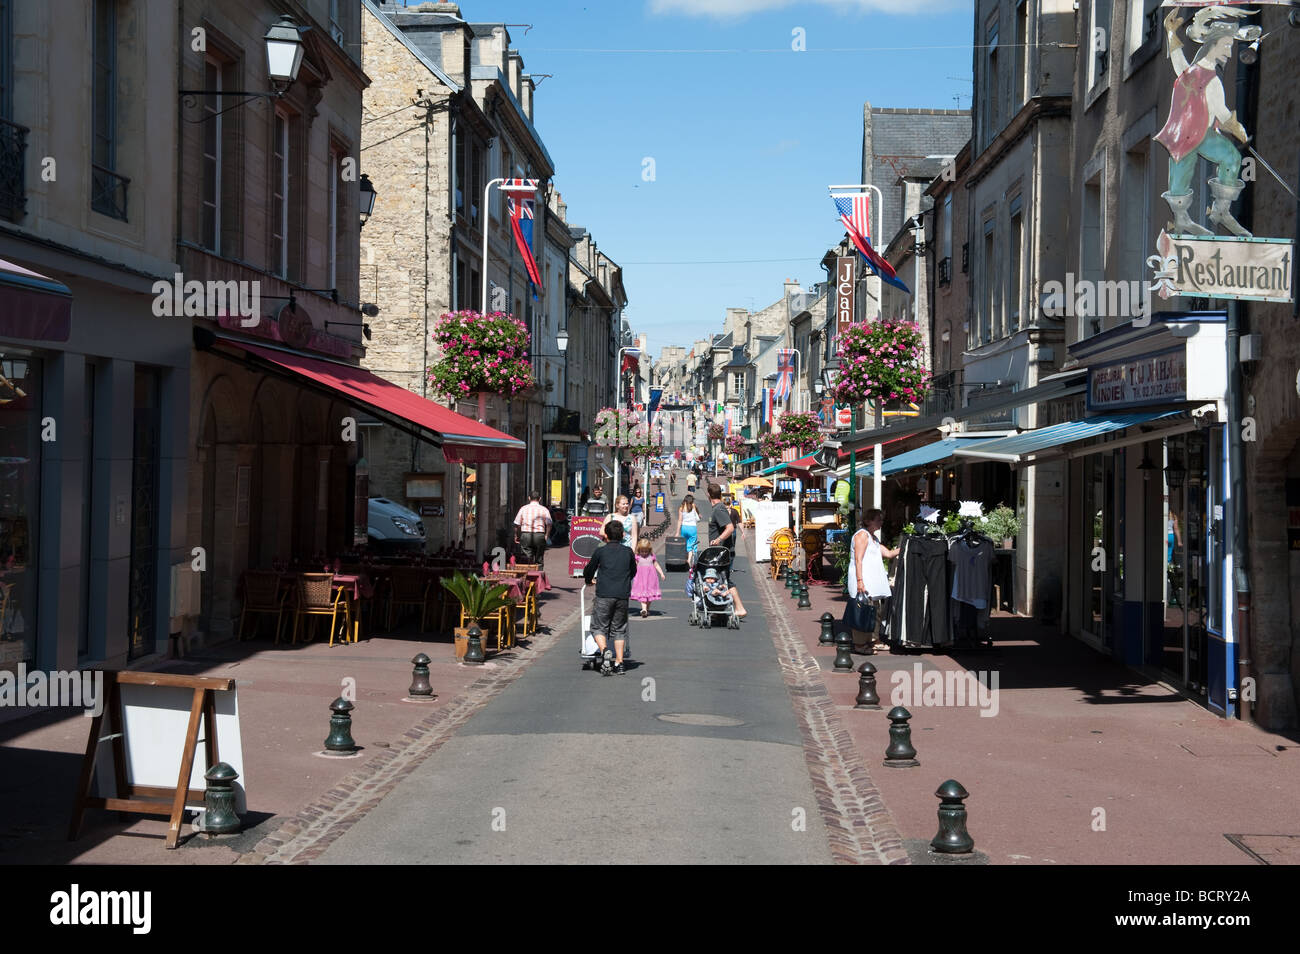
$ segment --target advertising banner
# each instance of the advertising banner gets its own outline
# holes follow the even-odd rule
[[[601,536],[601,531],[606,518],[591,516],[576,516],[570,522],[570,549],[568,569],[571,577],[580,577],[587,563],[595,552],[604,542]]]

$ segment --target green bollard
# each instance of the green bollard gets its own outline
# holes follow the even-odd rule
[[[413,667],[413,677],[411,685],[408,691],[409,696],[415,698],[431,698],[434,694],[429,679],[430,672],[429,667],[431,660],[426,654],[420,653],[412,659]]]
[[[912,714],[903,706],[896,706],[887,714],[891,724],[889,728],[890,742],[885,754],[884,766],[898,768],[919,766],[919,762],[915,757],[917,753],[911,742],[909,721]]]
[[[475,623],[467,631],[467,650],[462,662],[468,665],[480,665],[484,663],[486,658],[483,649],[481,640],[482,632]]]
[[[351,713],[355,706],[344,698],[340,697],[331,704],[330,732],[324,744],[327,751],[352,753],[358,748],[350,733],[351,723]]]
[[[205,773],[207,784],[204,797],[205,807],[202,830],[210,836],[235,833],[241,830],[241,822],[235,810],[236,796],[234,789],[234,781],[240,776],[228,763],[218,762]]]
[[[837,673],[853,673],[853,669],[851,652],[852,646],[851,635],[846,631],[842,631],[836,635],[835,643],[836,653],[832,670]]]
[[[835,621],[833,615],[829,612],[824,612],[819,619],[820,626],[821,628],[818,641],[818,645],[833,645],[835,641],[833,630],[833,626]]]
[[[942,801],[938,811],[939,830],[929,846],[936,852],[946,854],[966,854],[973,851],[974,843],[966,828],[967,812],[963,802],[970,794],[956,781],[951,779],[944,782],[934,794]]]
[[[877,710],[881,708],[877,692],[876,677],[877,670],[870,661],[866,661],[857,669],[860,674],[858,695],[855,699],[855,709],[872,709]]]
[[[799,609],[811,609],[811,604],[809,596],[809,591],[806,584],[800,589],[800,592],[797,607]]]

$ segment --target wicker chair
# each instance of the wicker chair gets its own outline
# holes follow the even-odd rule
[[[434,601],[431,597],[431,587],[432,581],[426,572],[419,568],[394,568],[390,574],[390,593],[388,611],[388,628],[392,631],[398,606],[418,606],[421,612],[420,619],[420,632],[426,632],[426,621]]]
[[[330,647],[339,631],[338,623],[341,616],[343,623],[343,639],[345,643],[352,630],[350,604],[343,590],[334,586],[332,573],[302,573],[297,579],[295,614],[292,643],[296,645],[303,618],[314,616],[330,616]]]
[[[276,619],[275,639],[278,643],[285,609],[285,600],[280,587],[280,574],[272,571],[248,571],[244,574],[243,587],[244,594],[239,629],[239,640],[245,640],[245,624],[249,616],[275,615]],[[254,620],[253,635],[256,635],[257,624]]]
[[[787,528],[783,528],[774,532],[769,539],[771,550],[771,559],[770,570],[773,578],[777,577],[783,568],[792,562],[795,548],[795,538],[793,532]]]

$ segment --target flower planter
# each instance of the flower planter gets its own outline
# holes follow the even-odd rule
[[[458,661],[463,660],[468,650],[468,639],[469,627],[455,627],[453,630],[454,635],[455,657]]]

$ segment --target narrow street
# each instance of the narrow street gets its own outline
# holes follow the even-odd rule
[[[817,812],[800,737],[752,576],[746,566],[736,577],[750,615],[740,630],[691,628],[683,572],[671,572],[650,618],[630,620],[631,658],[625,675],[606,677],[581,669],[577,629],[567,630],[523,678],[506,689],[319,858],[325,863],[678,863],[804,864],[830,862],[825,832]],[[794,828],[800,809],[807,822]]]

